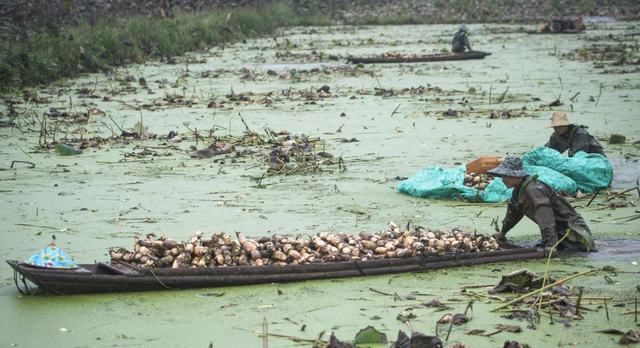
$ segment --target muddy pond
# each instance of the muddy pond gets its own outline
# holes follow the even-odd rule
[[[493,233],[492,220],[504,217],[505,206],[466,205],[459,201],[416,198],[396,192],[396,186],[426,166],[437,165],[449,170],[482,155],[521,155],[546,143],[551,133],[548,125],[553,111],[564,110],[572,122],[586,124],[603,145],[615,171],[610,193],[637,186],[640,175],[638,114],[640,81],[633,65],[613,66],[611,61],[590,58],[591,47],[637,45],[637,23],[588,23],[588,32],[575,35],[526,35],[527,28],[505,25],[470,25],[472,49],[493,53],[482,60],[356,66],[345,62],[347,56],[367,56],[393,51],[403,54],[427,54],[449,49],[456,25],[367,27],[284,28],[271,38],[252,39],[162,62],[116,67],[110,71],[36,90],[39,100],[14,105],[17,127],[0,127],[2,245],[0,249],[0,346],[109,347],[191,346],[196,347],[263,346],[263,322],[268,324],[269,337],[268,347],[311,347],[316,337],[326,341],[332,331],[339,340],[349,341],[364,327],[373,326],[394,342],[400,330],[410,334],[410,327],[397,317],[416,316],[409,321],[412,330],[434,336],[437,320],[446,313],[463,313],[471,292],[486,295],[502,274],[525,268],[543,276],[546,260],[494,264],[413,274],[209,289],[99,295],[59,296],[44,294],[21,296],[14,284],[14,274],[4,260],[24,260],[53,241],[79,264],[108,260],[108,249],[133,246],[133,237],[162,232],[180,242],[196,232],[241,232],[252,238],[277,234],[304,236],[324,232],[376,232],[387,228],[388,221],[438,229],[458,228]],[[511,339],[534,347],[575,345],[597,347],[613,345],[620,336],[596,333],[602,329],[638,330],[633,315],[619,315],[631,309],[637,295],[640,228],[636,191],[615,200],[627,206],[610,208],[604,191],[587,207],[589,198],[571,201],[590,226],[602,255],[562,256],[551,263],[549,274],[560,279],[590,269],[595,271],[567,282],[568,287],[584,287],[585,296],[609,297],[609,320],[600,301],[588,300],[584,319],[552,325],[545,317],[533,330],[522,320],[506,318],[508,313],[489,313],[501,301],[478,296],[466,324],[453,327],[447,345],[461,342],[473,347],[496,347]],[[255,138],[277,133],[309,138],[317,151],[333,155],[315,166],[292,163],[283,168],[271,168],[260,155],[271,152],[266,147],[247,140],[230,152],[208,158],[194,158],[189,155],[212,144],[212,137],[241,138],[250,130]],[[63,156],[40,145],[53,138],[73,141],[95,137],[107,140],[74,156]],[[538,226],[524,219],[508,236],[518,243],[539,239]],[[502,332],[491,336],[467,336],[475,328],[492,333],[497,325],[521,325],[523,333]],[[121,130],[133,130],[140,121],[149,134],[147,140],[127,139]],[[443,312],[419,306],[436,298],[452,308]],[[88,114],[90,118],[71,123],[58,113]],[[605,140],[615,132],[627,137],[625,144],[610,144]],[[402,301],[369,289],[413,297]],[[491,112],[512,114],[510,118],[490,119]],[[3,120],[10,112],[9,102],[0,107]],[[448,324],[439,328],[439,337],[444,341]],[[203,295],[212,291],[225,293],[217,298]],[[6,95],[2,98],[23,101],[22,96]],[[451,108],[458,116],[442,115]],[[44,140],[40,129],[51,129]],[[637,51],[628,60],[638,61]]]

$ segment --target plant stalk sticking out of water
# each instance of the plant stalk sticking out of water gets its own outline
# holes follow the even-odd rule
[[[490,85],[490,90],[489,101],[489,105],[491,108],[492,98],[492,85]]]
[[[549,254],[547,264],[546,266],[541,289],[544,289],[547,276],[548,270],[552,256],[554,251],[557,247],[564,239],[568,237],[568,233],[564,233],[566,234],[549,250]],[[538,304],[539,304],[537,313],[540,313],[542,303],[542,299],[543,293],[542,291],[538,299]]]
[[[241,120],[245,126],[246,127],[246,131],[249,132],[250,132],[250,129],[245,121],[241,115],[240,111],[238,114]]]
[[[384,91],[384,90],[379,81],[377,74],[374,74],[374,78],[375,77],[380,89],[383,91]]]
[[[142,138],[144,131],[143,116],[142,112],[142,108],[139,109],[141,118],[140,121],[140,138]]]
[[[263,346],[264,348],[268,348],[268,323],[266,317],[264,317],[263,320]]]
[[[356,199],[352,199],[354,204],[354,208],[356,219],[356,224],[355,226],[357,229],[358,225],[358,213],[357,206],[355,200]]]
[[[558,78],[560,82],[561,86],[561,90],[564,90],[563,86],[563,82],[560,73]]]
[[[507,88],[496,101],[496,103],[502,103],[502,102],[506,96],[507,91],[508,93],[509,85]]]

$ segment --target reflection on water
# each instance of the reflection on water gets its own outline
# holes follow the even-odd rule
[[[561,253],[561,257],[586,257],[591,260],[603,262],[615,261],[618,262],[627,262],[638,261],[640,258],[640,240],[633,240],[621,238],[605,238],[603,239],[595,240],[596,248],[599,252],[583,253]],[[541,238],[535,241],[516,243],[516,245],[527,248],[534,247],[541,245]]]
[[[607,238],[595,241],[598,252],[596,253],[588,253],[586,256],[590,259],[596,261],[614,261],[618,262],[629,261],[627,262],[637,261],[640,257],[640,240],[634,240],[619,238]]]
[[[636,159],[629,160],[622,158],[618,159],[610,159],[610,162],[613,168],[613,179],[610,187],[617,188],[628,188],[636,186],[637,182],[640,177],[640,162]]]

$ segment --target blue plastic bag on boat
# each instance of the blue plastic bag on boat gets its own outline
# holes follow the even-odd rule
[[[78,265],[53,243],[52,243],[35,254],[27,260],[23,262],[30,266],[43,268],[60,269],[77,269]]]

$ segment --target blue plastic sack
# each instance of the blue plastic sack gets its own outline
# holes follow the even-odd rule
[[[425,168],[397,186],[399,192],[408,194],[415,197],[432,198],[456,198],[456,189],[462,197],[474,197],[478,191],[463,184],[466,173],[466,166],[462,165],[454,169],[445,170],[437,166],[430,166]]]
[[[508,198],[512,195],[513,188],[509,189],[505,186],[500,177],[496,177],[480,194],[480,196],[483,202],[491,203],[495,203],[500,202]]]
[[[450,198],[455,199],[459,196],[472,201],[493,203],[502,201],[511,196],[512,190],[507,188],[498,177],[482,191],[463,185],[466,174],[466,166],[462,165],[454,169],[446,170],[436,166],[426,167],[407,180],[397,186],[397,190],[401,193],[409,194],[416,197],[431,198]]]
[[[609,162],[605,157],[598,154],[587,154],[579,151],[573,158],[565,158],[558,151],[545,147],[541,147],[523,156],[524,170],[530,175],[539,174],[539,179],[559,191],[565,191],[574,195],[578,190],[585,192],[592,192],[601,187],[608,187],[612,180],[613,170]],[[482,191],[463,185],[466,172],[466,166],[462,165],[454,169],[446,170],[436,166],[426,167],[407,180],[397,186],[399,192],[417,197],[430,198],[457,198],[459,194],[462,198],[477,202],[498,203],[510,197],[513,189],[507,189],[501,178],[497,178]]]
[[[578,190],[585,192],[594,192],[601,188],[606,188],[611,184],[613,176],[613,169],[607,158],[599,154],[588,154],[584,152],[578,152],[571,158],[564,157],[557,151],[543,146],[532,151],[523,156],[522,161],[525,166],[537,166],[549,168],[575,181]],[[552,183],[546,182],[558,190]],[[576,191],[567,191],[575,194]]]
[[[576,193],[578,189],[576,182],[570,178],[552,169],[546,167],[538,166],[533,166],[525,165],[524,168],[527,174],[531,175],[538,174],[539,178],[537,179],[544,182],[558,191],[565,191],[572,194]]]

